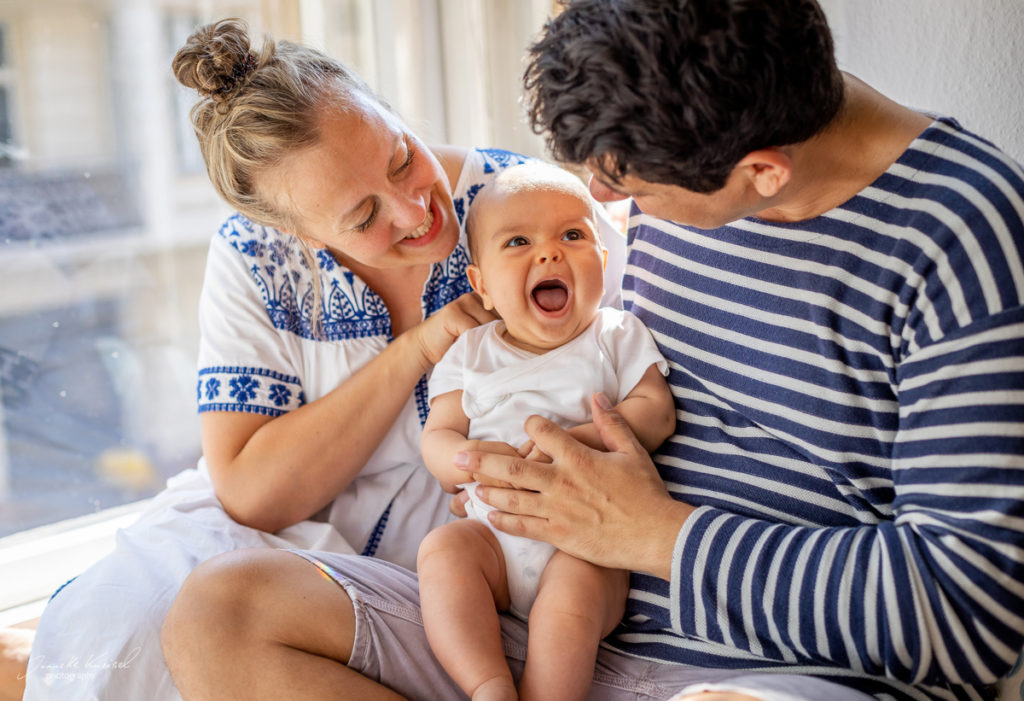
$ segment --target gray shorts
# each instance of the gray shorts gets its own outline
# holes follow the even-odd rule
[[[423,628],[416,574],[396,565],[372,558],[321,552],[296,552],[340,585],[353,602],[356,624],[354,646],[348,666],[412,700],[437,701],[466,698],[431,653]],[[860,692],[813,677],[779,674],[753,674],[735,670],[708,669],[654,662],[630,656],[602,644],[598,655],[592,686],[587,698],[593,701],[665,701],[688,687],[695,691],[706,688],[751,692],[754,688],[765,701],[865,701],[873,698]],[[527,624],[509,615],[501,616],[505,655],[514,678],[519,680],[526,654]]]

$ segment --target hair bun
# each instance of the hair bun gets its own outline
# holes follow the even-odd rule
[[[185,86],[196,90],[204,97],[217,101],[228,100],[245,83],[257,64],[257,58],[250,52],[250,39],[245,21],[233,18],[219,21],[199,28],[189,38],[173,59],[172,68],[177,80]]]

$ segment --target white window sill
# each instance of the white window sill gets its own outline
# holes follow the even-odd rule
[[[0,569],[3,573],[0,583],[0,627],[12,625],[38,617],[52,594],[62,585],[112,550],[117,529],[127,526],[135,520],[147,501],[143,500],[85,516],[56,523],[0,538]]]

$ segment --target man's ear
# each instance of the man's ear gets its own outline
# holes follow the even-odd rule
[[[770,198],[776,195],[790,180],[792,173],[792,160],[782,149],[774,148],[760,149],[752,152],[739,161],[736,167],[744,170],[758,194],[765,198]]]
[[[466,274],[469,282],[474,291],[480,296],[484,308],[488,310],[493,310],[494,306],[492,301],[485,289],[482,274],[478,266],[471,264],[466,267]]]

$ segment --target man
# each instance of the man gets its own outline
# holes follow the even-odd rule
[[[989,685],[1009,670],[1024,643],[1024,184],[1020,166],[951,119],[934,119],[898,105],[837,68],[826,19],[814,0],[577,0],[569,3],[531,49],[526,76],[531,120],[558,159],[590,167],[592,193],[601,200],[634,198],[625,291],[626,305],[649,325],[670,365],[679,427],[653,458],[668,495],[650,488],[651,469],[622,426],[615,426],[608,456],[582,449],[557,428],[534,417],[527,426],[537,446],[555,459],[551,466],[478,453],[467,455],[467,469],[511,482],[524,491],[487,488],[480,496],[498,508],[497,528],[539,539],[598,565],[636,570],[625,620],[609,642],[630,653],[666,662],[824,678],[877,695],[900,698],[993,698]],[[713,688],[774,700],[771,683],[747,682]],[[786,698],[813,698],[797,684]]]

